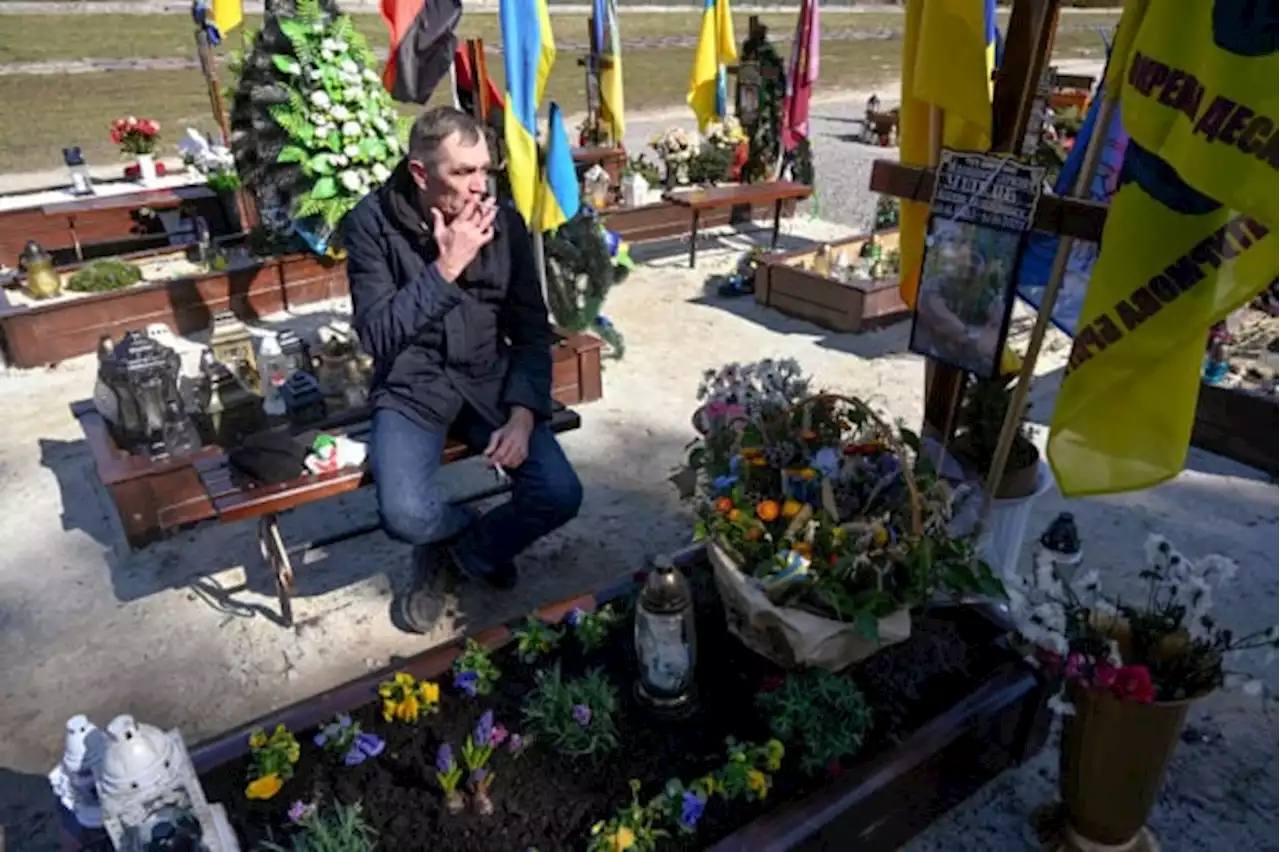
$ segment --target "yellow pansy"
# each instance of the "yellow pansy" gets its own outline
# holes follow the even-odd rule
[[[267,743],[267,735],[260,729],[254,731],[251,735],[249,741],[249,745],[251,749],[262,749]]]
[[[785,753],[785,748],[779,740],[775,739],[771,739],[765,743],[765,755],[766,753],[765,768],[772,773],[778,771],[781,765],[781,761]]]
[[[247,798],[257,800],[265,800],[274,797],[280,790],[283,784],[278,774],[271,773],[253,780],[247,785],[245,793]]]
[[[878,547],[882,547],[889,541],[889,534],[883,525],[877,524],[874,529],[873,534],[873,544]]]
[[[803,507],[803,504],[796,500],[792,499],[788,499],[783,503],[782,510],[782,516],[785,518],[792,518],[799,514]]]
[[[300,745],[295,741],[289,744],[287,755],[290,763],[297,763],[300,758]]]
[[[801,470],[799,475],[801,479],[806,481],[811,480],[818,474],[814,468],[806,468]]]
[[[768,790],[768,782],[764,773],[756,769],[750,769],[747,774],[747,787],[760,798],[764,798]]]
[[[384,721],[390,722],[395,718],[396,710],[398,706],[398,703],[392,700],[384,699],[382,703],[382,713]]]
[[[633,847],[635,843],[635,836],[632,830],[622,825],[609,839],[611,852],[625,852]]]
[[[438,684],[434,682],[420,682],[422,700],[428,704],[435,704],[439,702],[440,698],[440,689]]]

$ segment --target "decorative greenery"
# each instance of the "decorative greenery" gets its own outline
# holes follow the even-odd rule
[[[822,669],[810,668],[787,676],[776,690],[757,694],[756,704],[767,718],[771,732],[783,742],[799,750],[801,767],[812,774],[821,772],[858,752],[872,724],[871,711],[862,693],[851,679]]]
[[[703,788],[720,794],[729,801],[744,797],[747,801],[759,801],[766,798],[772,784],[772,773],[777,771],[785,754],[785,747],[779,740],[772,739],[762,745],[742,744],[731,737],[726,740],[728,756],[726,764],[712,776],[697,783]]]
[[[403,150],[402,136],[406,131],[375,69],[377,62],[349,16],[340,14],[331,0],[270,0],[264,24],[248,57],[243,59],[231,117],[236,139],[233,148],[241,177],[258,190],[265,222],[274,230],[287,230],[291,222],[305,223],[305,230],[326,236],[335,230],[344,215],[369,191],[386,180]]]
[[[880,231],[899,227],[900,205],[899,201],[896,197],[882,195],[878,198],[874,216],[874,231]]]
[[[268,736],[263,729],[255,729],[249,737],[250,757],[249,782],[246,788],[246,798],[264,800],[274,797],[286,781],[293,777],[294,767],[300,757],[300,746],[295,738],[283,724],[276,726],[274,732]]]
[[[288,846],[282,846],[270,841],[263,842],[259,848],[268,852],[372,852],[376,845],[378,835],[376,831],[364,821],[360,803],[346,806],[338,802],[326,812],[314,805],[298,801],[289,809],[289,816],[295,827]]]
[[[544,248],[549,308],[558,325],[571,332],[591,331],[607,342],[619,358],[625,350],[625,342],[620,332],[610,323],[601,321],[601,311],[610,288],[625,277],[626,269],[613,264],[600,221],[591,210],[585,208],[547,238]]]
[[[517,654],[522,663],[531,664],[543,655],[549,653],[556,648],[563,637],[563,633],[559,628],[547,624],[536,615],[530,614],[521,627],[514,629],[513,634],[517,640]]]
[[[748,34],[739,54],[741,62],[757,61],[760,70],[758,87],[757,120],[754,128],[749,128],[749,145],[747,157],[741,172],[742,182],[755,182],[772,179],[781,151],[780,129],[782,118],[782,106],[786,84],[786,66],[767,37],[767,28],[762,26]],[[811,169],[808,180],[796,179],[812,185]]]
[[[868,639],[878,636],[878,620],[928,598],[935,590],[1002,595],[1001,585],[967,542],[953,542],[950,527],[952,495],[949,486],[935,476],[929,459],[921,454],[918,436],[900,427],[890,427],[860,400],[810,392],[811,383],[795,361],[764,361],[750,365],[731,364],[719,372],[709,370],[698,393],[706,434],[691,446],[688,464],[698,475],[696,536],[715,538],[776,605],[797,607],[856,625]]]
[[[525,722],[538,741],[545,741],[562,754],[572,757],[594,756],[612,750],[618,744],[614,718],[618,704],[617,691],[599,669],[594,669],[585,676],[568,682],[563,681],[559,663],[538,673],[535,687],[527,698],[523,710]]]
[[[648,160],[645,154],[641,153],[630,158],[627,165],[624,169],[624,175],[633,173],[641,176],[651,187],[660,185],[662,178],[660,166]]]
[[[690,183],[694,184],[714,186],[727,180],[734,158],[734,151],[708,145],[704,145],[688,164],[688,178]]]
[[[472,639],[467,639],[463,653],[453,663],[454,679],[454,687],[472,697],[489,695],[501,675],[500,671],[492,661],[490,651]]]
[[[142,270],[137,265],[114,259],[102,259],[93,261],[72,274],[66,285],[67,290],[78,292],[111,292],[129,287],[143,280]]]
[[[576,607],[565,618],[586,653],[591,653],[602,648],[609,632],[619,619],[611,606],[607,605],[593,612],[588,612]]]
[[[397,672],[392,680],[380,684],[378,692],[381,699],[384,721],[396,720],[407,723],[416,723],[422,716],[439,712],[440,692],[437,682],[419,681],[410,674],[403,672]]]

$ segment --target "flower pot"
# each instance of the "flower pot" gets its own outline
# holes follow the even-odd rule
[[[154,185],[157,181],[156,161],[153,154],[137,154],[136,159],[139,172],[138,181],[145,186],[149,186]]]
[[[1076,713],[1066,719],[1061,742],[1059,787],[1066,819],[1071,830],[1086,841],[1115,847],[1129,842],[1142,831],[1160,791],[1170,757],[1178,741],[1192,699],[1146,704],[1120,700],[1110,693],[1071,684],[1070,693]]]
[[[1007,576],[1012,572],[1016,572],[1018,562],[1034,502],[1053,485],[1054,480],[1048,465],[1042,459],[1038,459],[1037,464],[1029,470],[1036,474],[1034,487],[1024,496],[1006,499],[998,496],[991,501],[991,508],[985,523],[981,546],[984,557],[998,575]]]

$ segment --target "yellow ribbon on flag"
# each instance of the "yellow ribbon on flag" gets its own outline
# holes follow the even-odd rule
[[[1047,454],[1063,494],[1074,496],[1139,489],[1168,480],[1182,470],[1193,425],[1208,329],[1277,278],[1277,62],[1275,24],[1265,24],[1265,4],[1230,3],[1150,4],[1141,0],[1126,5],[1117,47],[1129,52],[1114,55],[1111,83],[1120,86],[1122,116],[1129,138],[1121,187],[1111,202],[1100,253],[1085,299],[1074,345],[1052,422]]]

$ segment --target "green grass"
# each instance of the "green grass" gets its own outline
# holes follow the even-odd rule
[[[194,56],[192,25],[186,14],[125,15],[32,15],[5,15],[0,30],[0,63],[92,58],[160,58]],[[692,13],[623,13],[619,26],[624,39],[642,39],[681,35],[690,37],[698,33],[699,15]],[[823,20],[823,29],[902,29],[903,15],[895,13],[864,13],[854,14],[826,11]],[[482,38],[491,43],[500,39],[496,15],[491,13],[465,13],[459,28],[459,37]],[[552,15],[553,28],[560,40],[579,42],[587,38],[585,15]],[[794,13],[764,13],[759,15],[777,43],[787,45],[796,22]],[[377,14],[356,14],[357,25],[374,46],[386,46],[388,38],[386,26]],[[1115,15],[1091,13],[1065,16],[1062,21],[1072,27],[1083,25],[1111,26],[1119,19]],[[734,19],[739,40],[745,38],[748,15],[740,12]],[[234,31],[228,39],[229,46],[238,47],[240,31]],[[246,19],[249,27],[258,27],[261,18],[253,14]],[[1061,37],[1076,36],[1077,32],[1067,32]],[[1088,34],[1097,43],[1097,35]]]
[[[67,75],[0,75],[0,103],[40,105],[0,123],[0,172],[59,168],[62,147],[80,144],[91,164],[115,163],[120,158],[107,137],[111,120],[127,113],[154,118],[163,124],[162,154],[171,153],[187,126],[214,131],[206,87],[199,70],[125,71]],[[114,48],[124,55],[180,56],[190,31],[184,15],[94,16],[4,16],[3,22],[55,19],[65,26],[87,26],[84,32],[60,30],[58,39],[34,26],[18,44],[9,27],[0,28],[0,61],[13,61],[12,52],[21,49],[27,59],[68,55],[52,53],[57,45],[93,45],[77,52],[107,57]],[[632,50],[623,55],[628,112],[683,105],[692,56],[690,47]],[[900,41],[832,41],[823,47],[820,91],[881,88],[886,97],[897,95],[882,88],[898,78],[901,48]],[[571,52],[562,52],[548,84],[546,99],[558,101],[569,114],[581,112],[585,105],[584,80]],[[690,28],[694,17],[675,14],[625,15],[622,22],[628,37],[672,35],[674,22],[686,17]],[[1056,56],[1100,55],[1102,45],[1095,33],[1076,30],[1059,34]],[[826,23],[836,26],[879,26],[870,21],[902,17],[876,14],[827,16]],[[496,34],[496,18],[491,15],[470,15],[467,31]],[[365,14],[359,18],[363,29],[381,34],[381,20]],[[501,60],[492,56],[490,71],[501,88],[503,77]],[[554,16],[562,33],[576,17]],[[738,15],[735,23],[745,29],[747,15]],[[691,113],[681,124],[692,125]],[[775,15],[764,18],[786,19],[791,16]],[[1073,24],[1085,16],[1071,16]]]

